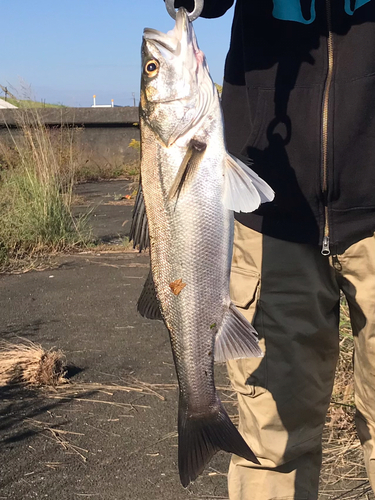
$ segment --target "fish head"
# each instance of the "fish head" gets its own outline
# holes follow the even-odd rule
[[[204,54],[198,46],[192,23],[188,20],[187,10],[181,7],[177,12],[175,27],[167,33],[148,28],[144,29],[142,51],[141,105],[141,115],[164,144],[169,147],[180,137],[195,126],[208,111],[217,93],[216,89],[210,75]]]

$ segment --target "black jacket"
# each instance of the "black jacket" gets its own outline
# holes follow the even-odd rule
[[[222,100],[228,149],[235,155],[249,158],[254,161],[254,170],[272,186],[276,194],[274,202],[264,205],[254,214],[236,214],[236,218],[242,223],[265,234],[292,241],[317,244],[329,241],[331,253],[342,252],[346,247],[364,237],[372,235],[375,230],[375,0],[370,1],[355,10],[355,0],[315,0],[301,0],[300,12],[290,11],[291,0],[237,0],[234,17],[230,49],[226,60]],[[231,7],[235,0],[206,0],[202,17],[218,17]],[[192,0],[176,0],[175,6],[183,6],[192,11]]]

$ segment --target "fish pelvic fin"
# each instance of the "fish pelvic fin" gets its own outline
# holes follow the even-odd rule
[[[168,201],[175,199],[177,200],[182,191],[188,187],[192,179],[198,168],[204,152],[206,148],[206,144],[196,140],[192,139],[189,144],[186,152],[175,179],[168,195]]]
[[[254,463],[259,464],[260,463],[230,419],[218,397],[215,409],[210,408],[209,413],[190,414],[180,397],[178,428],[179,433],[178,442],[178,460],[180,479],[182,484],[185,488],[201,474],[207,464],[217,451],[221,450],[238,455]]]
[[[224,362],[230,359],[234,359],[254,357],[262,357],[263,355],[258,343],[258,336],[256,331],[249,321],[245,318],[235,306],[231,303],[216,337],[215,344],[215,362]]]
[[[158,299],[156,294],[155,287],[152,275],[151,269],[147,278],[137,304],[137,309],[140,314],[144,317],[148,319],[152,319],[163,320]]]
[[[258,208],[261,203],[273,201],[274,193],[268,184],[264,181],[252,170],[240,160],[229,154],[226,158],[224,197],[224,206],[230,210],[237,212],[252,212]]]

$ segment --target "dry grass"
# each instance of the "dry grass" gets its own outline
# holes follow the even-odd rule
[[[12,384],[21,384],[29,387],[56,386],[66,383],[65,372],[65,357],[60,350],[46,350],[41,346],[25,339],[18,344],[5,342],[0,342],[0,386],[4,386]]]
[[[0,270],[12,269],[16,262],[32,259],[42,254],[62,251],[86,244],[90,238],[85,217],[75,218],[72,213],[73,188],[77,163],[73,146],[73,138],[69,130],[52,131],[46,128],[36,110],[18,114],[18,127],[22,132],[21,136],[13,136],[11,128],[8,132],[13,141],[12,147],[0,141]]]
[[[327,415],[327,422],[323,438],[323,459],[321,475],[321,487],[320,500],[374,500],[373,494],[367,478],[361,445],[357,436],[354,421],[355,408],[354,399],[353,368],[353,350],[354,346],[348,307],[344,298],[341,304],[340,327],[340,354],[330,408]]]
[[[101,393],[109,396],[113,396],[115,392],[135,393],[143,395],[153,396],[163,401],[165,400],[165,396],[161,392],[177,389],[177,384],[157,384],[145,383],[134,378],[125,384],[111,383],[104,384],[99,383],[76,382],[61,386],[55,388],[54,392],[50,394],[50,397],[57,398],[61,397],[64,398],[71,397],[76,400],[80,400],[80,396],[89,393]],[[93,400],[93,402],[101,402],[97,400]],[[121,403],[127,406],[132,406],[124,403]],[[140,406],[146,408],[147,406]]]
[[[71,443],[67,438],[67,436],[84,436],[83,433],[69,431],[64,429],[59,429],[52,426],[45,422],[34,419],[28,418],[25,422],[31,427],[39,431],[44,431],[51,436],[52,439],[66,451],[70,454],[74,454],[78,455],[83,462],[87,462],[87,457],[83,453],[89,454],[89,450],[80,447]],[[61,463],[59,462],[50,462],[45,465],[55,470]]]
[[[76,174],[76,182],[89,182],[114,179],[120,179],[120,178],[133,180],[134,179],[138,179],[140,170],[140,163],[139,159],[129,160],[125,163],[123,158],[120,154],[115,158],[106,159],[102,157],[97,158],[93,155],[89,156],[87,160],[79,165]]]
[[[106,158],[95,153],[90,154],[87,158],[85,162],[81,162],[76,171],[76,181],[81,182],[96,181],[123,178],[138,181],[140,172],[140,142],[132,139],[127,148],[133,149],[138,153],[134,159],[128,159],[125,163],[124,160],[123,154],[111,155],[111,157]]]

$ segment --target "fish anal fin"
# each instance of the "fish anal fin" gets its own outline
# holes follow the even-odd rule
[[[206,148],[206,144],[193,138],[189,144],[186,152],[175,179],[168,195],[168,201],[178,198],[182,191],[188,187],[198,167],[203,154]]]
[[[235,306],[231,303],[216,337],[215,344],[215,362],[224,362],[230,359],[234,359],[254,357],[262,357],[263,354],[259,346],[257,332],[251,324],[238,310]]]
[[[140,314],[144,317],[148,319],[154,319],[161,320],[163,319],[160,308],[159,302],[157,298],[153,279],[151,269],[147,278],[137,304],[137,309]]]
[[[178,460],[180,479],[182,484],[185,488],[201,474],[207,464],[216,452],[221,450],[238,455],[254,463],[259,464],[258,460],[230,419],[222,404],[218,398],[214,409],[210,408],[207,413],[201,412],[197,415],[191,414],[184,405],[180,396],[178,427]]]

